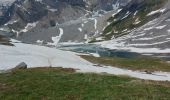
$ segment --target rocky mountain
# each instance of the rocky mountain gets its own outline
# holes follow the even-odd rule
[[[116,11],[120,7],[124,6],[131,0],[16,0],[10,5],[12,6],[6,6],[5,10],[1,10],[2,12],[1,16],[0,17],[1,33],[6,32],[13,33],[13,38],[15,38],[24,42],[34,43],[38,41],[42,41],[47,44],[51,44],[57,41],[58,41],[59,38],[61,42],[79,42],[88,41],[93,37],[97,35],[103,31],[103,29],[107,24],[106,20],[109,18],[112,13]],[[64,33],[62,35],[62,37],[60,33]]]
[[[109,40],[109,44],[113,45],[113,47],[128,47],[151,48],[156,48],[163,49],[168,48],[169,44],[169,16],[170,18],[169,9],[169,0],[155,0],[157,1],[149,0],[16,0],[12,3],[1,6],[0,26],[1,25],[0,31],[0,35],[2,36],[6,35],[22,41],[28,43],[43,43],[49,45],[56,45],[60,42],[93,42],[104,41]]]
[[[164,8],[164,6],[167,1],[168,0],[159,0],[155,1],[151,0],[133,0],[127,5],[129,6],[124,7],[120,12],[116,14],[112,17],[109,18],[108,21],[110,24],[105,28],[104,33],[103,35],[106,36],[107,39],[111,39],[114,34],[114,37],[118,37],[124,34],[126,34],[130,33],[130,31],[136,28],[140,27],[148,22],[153,20],[154,19],[159,17],[168,9]],[[108,34],[109,33],[111,34]]]
[[[111,24],[106,27],[102,36],[105,40],[112,40],[107,43],[102,45],[103,46],[116,49],[116,48],[123,49],[128,49],[130,50],[136,48],[140,49],[140,52],[158,52],[158,51],[163,53],[168,52],[170,43],[170,0],[155,0],[157,1],[149,0],[134,0],[127,6],[114,16],[108,19],[108,22]],[[110,44],[110,46],[107,45]]]

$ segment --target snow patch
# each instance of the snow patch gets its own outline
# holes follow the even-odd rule
[[[136,46],[142,45],[140,46],[150,45],[154,45],[168,42],[170,41],[159,42],[151,44],[134,44],[125,45],[124,42],[119,42],[119,43],[115,41],[105,41],[103,42],[97,43],[99,44],[103,47],[106,48],[118,50],[123,50],[131,52],[142,53],[170,53],[170,49],[166,49],[154,48],[144,48],[146,49],[140,48],[132,47],[132,45],[134,46],[138,45]]]
[[[89,18],[90,20],[94,20],[94,27],[96,31],[97,28],[97,22],[98,22],[96,18]]]
[[[79,31],[82,32],[82,28],[78,28]]]
[[[39,44],[43,44],[44,41],[42,40],[37,40],[36,42]]]
[[[47,43],[47,45],[50,45],[57,46],[64,32],[62,28],[59,28],[60,33],[59,36],[53,37],[52,38],[53,43]]]
[[[88,35],[86,33],[84,36],[85,41],[86,40],[88,39]]]
[[[159,13],[162,13],[167,9],[160,9],[153,11],[146,15],[149,16]]]
[[[166,31],[170,33],[170,29],[168,30]]]
[[[19,31],[22,32],[26,32],[31,29],[35,27],[37,27],[35,26],[39,23],[37,22],[33,22],[35,23],[28,23],[23,30]]]
[[[127,11],[125,15],[121,20],[122,20],[128,17],[131,13],[128,11]]]
[[[99,57],[101,56],[97,53],[89,53],[93,56],[95,57]]]
[[[95,19],[95,23],[94,26],[96,30],[97,28],[97,19]]]
[[[57,12],[59,10],[57,9],[48,9],[52,12]]]
[[[98,41],[103,40],[103,37],[99,37],[95,39]]]
[[[84,27],[84,24],[81,24],[82,27]]]
[[[138,17],[133,24],[136,25],[140,23],[141,22]]]
[[[72,66],[72,67],[76,66],[78,67],[89,66],[87,65],[91,66],[91,64],[77,56],[76,55],[75,53],[65,51],[57,50],[57,49],[40,46],[33,45],[27,44],[18,43],[14,43],[15,46],[6,46],[0,45],[0,70],[4,70],[13,68],[18,64],[22,62],[24,62],[29,65],[28,66],[29,68],[34,67],[49,67],[68,67]]]
[[[148,27],[150,28],[146,28],[143,30],[148,31],[154,28],[155,27]]]
[[[112,18],[113,17],[121,11],[122,11],[122,9],[118,9],[118,11],[116,13],[112,14]]]
[[[164,25],[155,27],[157,29],[162,29],[166,27],[168,25]]]

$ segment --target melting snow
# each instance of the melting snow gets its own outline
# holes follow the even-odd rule
[[[35,23],[28,23],[25,28],[26,29],[24,29],[19,32],[26,32],[31,29],[35,27],[36,27],[36,26],[38,22],[33,22]]]
[[[84,27],[84,24],[81,24],[82,27]]]
[[[97,19],[95,19],[95,23],[94,26],[96,30],[97,28]]]
[[[157,29],[162,29],[166,27],[168,25],[164,25],[155,27]]]
[[[138,40],[136,41],[141,40],[151,40],[156,39],[162,37],[166,37],[168,35],[161,35],[152,37],[142,38],[137,38],[132,40]]]
[[[95,57],[99,57],[101,56],[97,53],[89,53],[93,56]]]
[[[3,70],[13,68],[19,63],[22,62],[26,62],[24,63],[28,64],[28,67],[49,67],[47,66],[56,67],[68,67],[73,66],[71,67],[78,66],[91,66],[89,65],[91,64],[77,56],[76,55],[75,53],[67,52],[68,51],[63,51],[51,48],[41,46],[29,45],[30,44],[15,43],[15,47],[10,46],[6,46],[0,45],[0,70]]]
[[[138,12],[137,10],[134,14],[135,17]]]
[[[37,40],[36,42],[40,44],[43,44],[43,40]]]
[[[6,26],[10,24],[13,24],[19,21],[17,20],[13,20],[15,21],[9,21],[8,23],[4,24]]]
[[[102,73],[104,72],[109,74],[120,75],[126,75],[137,78],[151,80],[166,81],[170,81],[170,73],[162,72],[155,72],[152,74],[147,74],[143,72],[127,70],[128,69],[123,69],[109,66],[105,66],[101,67],[94,65],[81,58],[75,53],[67,51],[62,51],[54,48],[50,48],[46,47],[33,45],[20,43],[12,43],[16,46],[8,46],[0,45],[0,70],[5,70],[13,68],[18,64],[22,62],[25,62],[28,66],[28,68],[37,67],[55,67],[72,68],[77,70],[77,72],[83,72]],[[152,49],[148,51],[153,51],[156,50],[152,48]],[[95,56],[99,56],[97,55],[95,54]]]
[[[170,34],[170,29],[168,30],[167,30]]]
[[[59,10],[57,9],[48,9],[52,12],[57,12]]]
[[[17,38],[18,37],[20,33],[29,31],[31,29],[35,27],[37,27],[35,26],[39,23],[37,22],[33,22],[35,23],[28,23],[25,27],[25,28],[19,31],[12,29],[12,33],[13,32],[17,34]]]
[[[138,17],[133,24],[137,25],[138,24],[141,22]]]
[[[170,49],[166,49],[152,48],[144,48],[146,49],[141,48],[131,47],[132,46],[138,45],[136,46],[142,45],[140,46],[149,45],[154,45],[164,43],[169,42],[169,40],[167,41],[159,42],[151,44],[131,44],[127,45],[123,44],[126,42],[120,42],[112,40],[110,41],[108,41],[97,43],[100,44],[102,47],[111,49],[124,50],[131,52],[142,53],[170,53]]]
[[[88,39],[88,35],[86,33],[84,36],[85,41],[86,40]]]
[[[146,15],[149,16],[159,13],[162,13],[167,9],[160,9],[153,11]]]
[[[104,39],[102,38],[104,37],[99,37],[95,39],[99,41]]]
[[[57,46],[63,34],[63,29],[61,28],[59,28],[60,33],[59,36],[53,37],[52,38],[53,43],[48,43],[48,45],[52,45]]]
[[[121,20],[122,20],[128,17],[131,13],[128,11],[125,15]]]
[[[78,28],[79,31],[82,32],[82,28]]]
[[[146,31],[153,29],[155,27],[150,27],[148,28],[143,29]]]
[[[150,43],[140,44],[136,44],[138,43],[133,44],[129,44],[129,46],[148,46],[157,45],[165,43],[170,42],[170,40],[165,40],[167,41],[164,41],[152,43],[148,44]]]
[[[90,20],[94,20],[94,27],[96,31],[97,28],[97,19],[95,18],[89,18]]]
[[[170,21],[170,19],[165,20],[168,22]]]
[[[116,13],[112,14],[112,18],[113,17],[121,11],[123,9],[118,9],[118,11]]]

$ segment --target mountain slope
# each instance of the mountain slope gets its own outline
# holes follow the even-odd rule
[[[157,1],[149,0],[133,0],[119,12],[112,17],[108,19],[108,22],[110,22],[110,25],[105,28],[103,35],[104,37],[105,35],[106,39],[111,39],[114,35],[114,37],[118,37],[124,34],[128,34],[129,33],[134,29],[140,27],[145,24],[149,21],[150,21],[160,16],[168,9],[161,8],[166,4],[167,0],[155,0]]]
[[[161,1],[161,2],[164,1],[165,3],[162,7],[162,5],[160,2],[159,5],[153,6],[155,8],[155,7],[158,9],[153,9],[148,11],[143,12],[145,13],[143,19],[141,20],[142,17],[138,15],[140,11],[138,9],[137,12],[138,12],[135,17],[134,13],[130,14],[129,17],[128,17],[123,20],[119,21],[116,25],[114,21],[110,26],[107,27],[105,31],[107,31],[107,29],[112,28],[111,32],[109,33],[105,33],[102,35],[109,39],[112,39],[109,41],[104,43],[103,41],[102,45],[105,47],[111,48],[114,49],[120,49],[131,50],[134,52],[147,53],[169,53],[170,37],[170,13],[169,9],[170,9],[169,3],[170,5],[170,1],[162,0]],[[120,13],[124,12],[123,9]],[[136,11],[137,10],[133,11],[136,12]],[[164,54],[165,57],[166,54]],[[156,0],[159,1],[160,1],[160,0]]]
[[[169,0],[155,0],[157,1],[149,0],[108,0],[104,2],[101,0],[56,0],[50,0],[52,1],[46,0],[37,1],[33,0],[17,0],[11,6],[7,7],[3,12],[9,14],[10,12],[10,17],[6,17],[4,14],[1,18],[6,18],[10,20],[7,23],[1,26],[1,33],[8,36],[12,36],[17,39],[27,43],[43,43],[49,45],[56,45],[60,42],[92,42],[110,40],[112,40],[108,42],[110,48],[124,48],[129,47],[166,49],[169,48],[169,17],[170,19],[169,10]],[[108,47],[107,42],[105,42],[102,46]],[[4,21],[0,21],[1,25]]]
[[[17,39],[25,42],[34,43],[40,40],[47,44],[54,42],[52,38],[57,36],[60,34],[59,30],[61,27],[64,31],[64,33],[60,40],[62,42],[72,41],[73,42],[80,42],[89,40],[89,38],[94,36],[102,32],[102,30],[106,24],[107,24],[105,20],[108,19],[111,13],[107,15],[109,11],[113,11],[113,12],[122,6],[125,6],[129,0],[105,0],[107,1],[99,0],[46,0],[17,0],[8,8],[12,8],[10,9],[6,9],[10,12],[10,16],[8,17],[4,14],[5,15],[1,16],[3,19],[7,18],[9,19],[0,21],[1,26],[2,24],[2,29],[3,31],[7,31],[13,33],[16,37]],[[102,16],[105,15],[106,13],[106,16]]]

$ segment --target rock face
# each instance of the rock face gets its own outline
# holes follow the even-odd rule
[[[102,32],[102,29],[107,25],[106,20],[112,13],[107,11],[110,11],[115,12],[118,8],[126,5],[129,1],[127,0],[17,0],[14,2],[9,6],[2,6],[2,10],[0,10],[2,13],[0,16],[0,24],[3,31],[6,31],[14,33],[15,37],[19,40],[23,41],[24,42],[34,43],[39,40],[44,41],[44,43],[54,42],[51,37],[57,37],[60,33],[59,28],[62,28],[64,32],[60,40],[60,42],[66,42],[70,41],[75,42],[80,42],[89,40],[92,37],[97,35]]]
[[[107,40],[114,40],[120,42],[124,45],[129,45],[133,47],[151,48],[156,47],[162,48],[166,48],[170,45],[169,38],[170,38],[169,33],[170,32],[169,27],[169,16],[170,18],[169,11],[170,7],[168,6],[169,0],[114,0],[17,0],[9,5],[3,6],[5,5],[0,6],[1,10],[0,19],[0,27],[1,34],[11,33],[6,36],[11,36],[21,41],[28,43],[32,43],[41,42],[45,44],[50,45],[55,44],[59,42],[85,42],[94,41],[92,42]],[[114,39],[118,37],[120,39]],[[123,36],[128,35],[129,36]]]
[[[19,64],[14,68],[17,69],[27,69],[27,64],[23,62]]]

